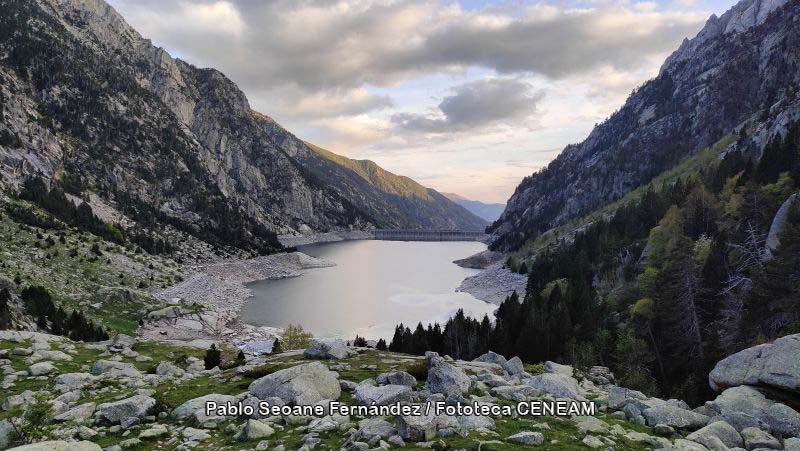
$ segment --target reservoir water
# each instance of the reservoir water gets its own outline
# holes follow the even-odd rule
[[[477,242],[409,242],[360,240],[302,246],[299,251],[334,262],[337,266],[310,270],[302,276],[288,279],[260,281],[248,285],[254,295],[242,309],[241,316],[245,322],[259,326],[285,327],[290,324],[299,324],[319,337],[335,337],[351,339],[357,334],[370,339],[386,338],[387,342],[392,338],[395,325],[402,322],[413,330],[417,323],[438,322],[442,324],[460,308],[474,317],[482,318],[485,313],[491,316],[496,307],[473,297],[469,294],[455,291],[463,279],[474,274],[477,270],[462,268],[451,262],[486,249],[484,244]]]

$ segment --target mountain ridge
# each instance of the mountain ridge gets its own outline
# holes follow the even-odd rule
[[[712,144],[728,133],[738,133],[744,123],[755,124],[747,143],[757,155],[775,133],[785,132],[787,124],[800,117],[800,100],[797,93],[800,34],[794,18],[800,14],[797,2],[743,0],[719,18],[712,16],[695,38],[686,41],[665,61],[658,76],[635,90],[620,109],[592,130],[582,143],[568,145],[545,169],[525,178],[516,189],[501,217],[488,229],[493,237],[492,248],[502,250],[514,250],[548,230],[594,210],[623,196],[665,170],[677,165],[682,159]]]

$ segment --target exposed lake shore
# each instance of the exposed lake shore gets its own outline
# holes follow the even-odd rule
[[[211,342],[228,342],[235,343],[268,339],[279,333],[278,329],[267,327],[257,327],[246,324],[239,318],[239,310],[252,295],[246,284],[260,280],[273,280],[301,276],[307,269],[335,266],[333,262],[309,256],[300,252],[291,252],[271,255],[245,260],[237,260],[190,267],[188,271],[191,275],[186,280],[163,290],[155,292],[154,296],[173,305],[152,313],[140,331],[140,335],[148,339],[206,346]]]
[[[507,296],[516,291],[520,298],[524,298],[527,281],[527,276],[513,272],[504,266],[505,254],[487,250],[463,259],[452,262],[466,268],[481,269],[480,273],[463,280],[457,290],[468,293],[480,300],[497,305],[501,304]]]

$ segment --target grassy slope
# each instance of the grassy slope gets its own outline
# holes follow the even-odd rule
[[[0,201],[0,276],[13,280],[17,275],[21,279],[15,290],[17,294],[28,285],[42,285],[50,291],[58,305],[62,305],[68,313],[73,309],[81,309],[94,321],[113,331],[131,334],[137,329],[142,310],[153,309],[159,304],[148,295],[150,291],[181,281],[180,265],[171,259],[140,253],[103,240],[91,234],[66,227],[61,230],[35,228],[16,222],[6,214]],[[96,293],[99,288],[125,288],[133,290],[136,295],[134,300],[123,305],[119,305],[111,300],[99,298]],[[8,201],[15,202],[43,214],[38,208],[20,201]],[[91,250],[95,243],[103,254],[97,257]],[[63,231],[63,242],[59,235]]]
[[[354,160],[337,154],[310,143],[305,143],[315,152],[321,156],[339,165],[347,168],[353,171],[369,183],[384,192],[408,198],[415,197],[427,201],[431,199],[428,189],[408,177],[397,175],[385,170],[370,160]]]
[[[583,437],[571,422],[561,418],[497,418],[497,437],[481,436],[474,432],[465,437],[457,436],[440,439],[446,449],[515,450],[520,446],[502,442],[503,438],[525,430],[539,430],[545,435],[546,445],[541,449],[558,450],[590,449],[581,443]],[[237,374],[236,369],[229,369],[216,376],[200,376],[192,380],[176,384],[171,382],[148,388],[155,391],[154,397],[162,403],[164,411],[168,412],[188,400],[212,393],[235,395],[246,391],[250,383],[261,375]],[[339,372],[341,379],[358,382],[392,369],[409,370],[419,359],[411,356],[371,350],[345,361],[353,369]],[[120,356],[122,361],[131,363],[145,373],[162,360],[181,362],[185,356],[201,357],[201,351],[173,347],[163,344],[141,343],[133,347],[138,354],[153,358],[148,362],[136,362],[133,358]],[[239,421],[226,421],[213,431],[213,436],[197,449],[212,449],[220,447],[227,449],[253,449],[259,441],[240,442],[233,439],[236,428],[243,423]],[[80,343],[74,343],[75,351],[66,350],[74,359],[70,362],[54,361],[59,373],[86,371],[95,360],[102,358],[102,351],[91,349]],[[106,402],[134,395],[137,389],[105,382],[102,390],[84,390],[78,404],[89,402]],[[287,449],[297,449],[303,442],[304,426],[286,426],[268,439],[271,447],[282,442]],[[8,396],[21,393],[25,390],[39,390],[51,387],[54,375],[43,378],[20,377],[14,386],[0,395],[0,403]],[[125,431],[113,433],[104,428],[105,436],[98,436],[93,439],[105,448],[136,436],[150,425],[146,424],[134,427],[126,437],[122,435]],[[305,361],[301,356],[278,356],[261,370],[262,375]],[[319,434],[325,446],[330,449],[339,449],[347,437],[341,431]],[[610,424],[619,424],[630,430],[652,433],[651,429],[602,414],[597,416]],[[617,443],[616,450],[639,450],[650,449],[645,444],[632,442],[620,437],[610,437]],[[133,449],[171,449],[176,443],[167,444],[165,438],[148,440]],[[11,354],[9,358],[15,370],[27,369],[25,357]],[[30,346],[27,342],[22,343],[0,342],[0,349]],[[0,419],[20,414],[20,407],[0,413]],[[168,418],[159,422],[177,426],[190,424]],[[343,391],[341,401],[349,404],[353,402],[352,393]],[[223,359],[233,359],[233,350],[224,350]],[[544,422],[550,428],[542,430],[534,427]],[[408,443],[405,449],[419,449],[414,444]],[[365,370],[363,365],[376,366]],[[357,422],[360,418],[353,417],[350,421]]]

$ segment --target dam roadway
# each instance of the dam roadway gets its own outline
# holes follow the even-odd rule
[[[394,229],[377,229],[372,231],[373,239],[377,240],[396,241],[484,241],[489,237],[485,233],[478,231],[440,230]]]

